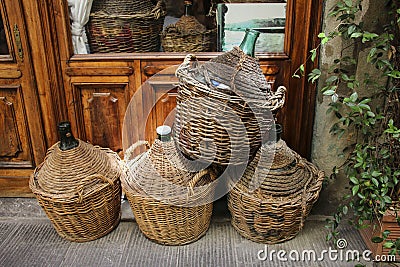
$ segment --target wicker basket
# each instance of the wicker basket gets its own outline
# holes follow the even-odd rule
[[[233,165],[247,164],[260,146],[263,134],[270,129],[274,120],[272,112],[280,108],[284,103],[285,87],[279,87],[276,93],[271,92],[264,76],[257,71],[258,61],[244,54],[239,48],[232,50],[233,60],[229,60],[227,55],[198,66],[196,58],[189,54],[178,68],[176,74],[179,79],[179,83],[175,121],[174,136],[178,142],[181,150],[191,158],[214,162],[223,165]],[[225,58],[228,62],[222,63]],[[260,81],[262,75],[264,81]],[[208,142],[214,144],[208,146]]]
[[[157,139],[148,151],[127,162],[130,173],[122,182],[122,186],[130,204],[135,218],[143,234],[151,240],[161,244],[170,245],[181,245],[193,242],[203,236],[209,227],[213,206],[214,186],[212,182],[215,178],[213,171],[206,169],[196,172],[189,172],[186,167],[173,141],[163,142]],[[132,146],[133,149],[145,143],[140,141]]]
[[[280,140],[276,145],[277,149],[273,162],[268,164],[265,156],[271,148],[265,145],[260,148],[255,158],[249,165],[240,181],[234,185],[228,196],[228,207],[232,216],[232,224],[237,231],[243,236],[253,241],[258,242],[272,244],[279,243],[294,238],[299,232],[303,228],[304,222],[319,195],[324,177],[324,173],[320,171],[313,165],[302,158],[298,154],[287,147],[284,141]]]
[[[110,232],[118,225],[120,218],[121,190],[120,178],[127,174],[126,173],[123,163],[116,153],[107,148],[92,145],[79,140],[79,146],[62,152],[57,143],[50,148],[43,163],[36,168],[29,182],[29,186],[60,236],[70,241],[81,242],[89,241],[100,238]]]
[[[88,39],[91,53],[131,52],[155,52],[160,51],[160,35],[163,25],[166,12],[164,2],[160,0],[155,7],[150,0],[141,1],[137,0],[94,0],[89,20],[87,25],[88,33]]]
[[[194,16],[189,16],[183,15],[175,24],[169,25],[165,28],[161,35],[161,42],[164,52],[206,52],[211,50],[212,34],[216,32],[213,30],[207,30],[205,26],[200,23]]]

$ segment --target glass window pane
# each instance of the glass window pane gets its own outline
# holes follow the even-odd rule
[[[259,38],[257,39],[255,51],[258,52],[275,53],[284,52],[285,29],[286,15],[286,3],[232,3],[228,4],[219,4],[217,11],[217,21],[219,33],[219,51],[229,51],[235,46],[239,46],[244,36],[246,27],[260,32]]]
[[[6,37],[5,30],[2,17],[0,15],[0,55],[8,55],[9,53],[8,45],[7,42]]]

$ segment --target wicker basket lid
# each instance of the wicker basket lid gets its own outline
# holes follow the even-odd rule
[[[161,141],[157,138],[148,151],[143,153],[131,160],[127,159],[127,166],[129,170],[129,174],[122,182],[125,191],[160,200],[164,200],[169,203],[180,205],[184,202],[188,202],[188,195],[190,195],[190,202],[203,201],[200,199],[210,192],[211,187],[206,186],[215,179],[213,172],[198,165],[193,165],[182,155],[173,139],[169,141]],[[192,189],[196,188],[195,193]],[[127,157],[127,152],[124,156]]]
[[[248,100],[254,99],[254,100],[263,102],[262,106],[269,109],[274,113],[284,105],[286,88],[283,86],[279,86],[275,92],[273,92],[264,75],[260,66],[258,59],[245,54],[239,47],[234,47],[233,49],[212,59],[200,66],[200,69],[204,69],[204,73],[211,77],[215,77],[219,80],[233,89],[237,95],[243,96]],[[213,90],[218,89],[218,87],[213,86]],[[224,67],[225,64],[228,67]]]
[[[110,15],[130,15],[134,13],[149,13],[155,7],[151,1],[152,0],[94,0],[92,4],[91,13],[100,12],[104,12]]]
[[[183,36],[190,35],[196,35],[205,33],[208,29],[202,24],[193,16],[182,15],[180,18],[175,24],[168,25],[165,29],[164,31],[167,35],[169,33],[174,33],[179,34]]]
[[[239,68],[242,72],[253,80],[257,85],[260,90],[270,92],[271,88],[267,82],[263,73],[258,59],[245,54],[239,47],[234,47],[233,49],[222,54],[210,60],[212,62],[223,64],[225,64],[233,68]]]
[[[119,178],[122,172],[121,164],[118,160],[116,153],[107,148],[103,148],[87,143],[75,138],[69,133],[68,137],[74,140],[73,148],[64,147],[65,142],[61,141],[56,143],[48,150],[44,161],[37,168],[34,174],[36,183],[39,190],[47,194],[62,195],[69,194],[73,195],[77,193],[77,189],[93,190],[101,186],[105,182],[112,183]]]
[[[315,174],[307,161],[287,146],[285,141],[279,140],[275,145],[275,147],[265,144],[262,145],[258,151],[254,159],[247,168],[240,182],[240,184],[250,192],[262,198],[294,196],[303,192],[307,186],[313,179]],[[276,149],[272,163],[269,159],[272,150]]]

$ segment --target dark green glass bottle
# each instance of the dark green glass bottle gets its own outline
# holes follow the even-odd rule
[[[184,14],[186,16],[193,16],[192,9],[192,2],[190,1],[184,1],[184,5],[185,9]]]
[[[62,122],[58,125],[58,129],[60,136],[59,148],[63,151],[71,149],[76,147],[79,145],[79,141],[72,135],[70,122]]]
[[[252,29],[246,29],[244,38],[243,39],[239,47],[244,53],[252,57],[256,56],[255,55],[255,47],[256,41],[260,34],[260,32]]]

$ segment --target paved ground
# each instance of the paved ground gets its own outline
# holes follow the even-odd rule
[[[60,238],[37,203],[36,199],[18,198],[0,198],[0,266],[167,266],[354,266],[355,262],[349,263],[342,261],[331,261],[327,252],[323,260],[302,262],[298,261],[279,261],[276,254],[273,255],[274,260],[260,260],[257,256],[266,257],[264,251],[281,250],[286,251],[286,259],[292,249],[302,254],[306,250],[314,250],[319,256],[323,250],[329,250],[330,244],[325,241],[324,220],[315,216],[309,217],[304,228],[297,237],[282,244],[266,246],[262,244],[252,242],[240,236],[230,224],[229,217],[226,207],[226,201],[221,200],[216,203],[212,221],[209,231],[199,240],[191,244],[183,246],[165,246],[159,245],[145,238],[134,221],[128,202],[123,203],[123,215],[119,226],[112,232],[106,236],[94,241],[83,243],[73,243]],[[362,253],[366,248],[358,232],[349,227],[345,227],[341,230],[348,244],[346,248],[338,252],[339,260],[341,252],[344,256],[347,250],[357,250]],[[373,266],[370,262],[366,266]],[[385,264],[378,266],[389,266]]]

